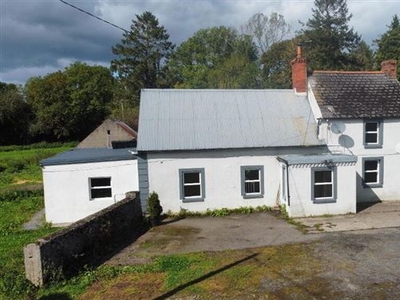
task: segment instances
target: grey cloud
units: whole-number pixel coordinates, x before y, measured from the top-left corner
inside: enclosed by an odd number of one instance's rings
[[[0,23],[0,81],[23,83],[31,76],[38,76],[64,68],[64,62],[75,61],[95,62],[107,66],[114,57],[110,48],[121,40],[123,32],[64,4],[56,0],[1,0]],[[171,41],[178,44],[187,39],[200,29],[219,25],[230,26],[238,28],[254,14],[260,12],[268,15],[274,11],[283,15],[288,23],[292,25],[294,31],[300,28],[298,20],[306,22],[311,15],[313,1],[269,1],[251,0],[247,1],[181,0],[146,0],[128,1],[94,0],[88,1],[78,0],[67,1],[109,21],[129,30],[132,19],[146,11],[151,11],[168,31]],[[387,30],[386,25],[390,24],[392,16],[398,9],[400,0],[385,1],[383,6],[379,1],[364,2],[348,0],[348,6],[353,15],[351,25],[369,43]]]

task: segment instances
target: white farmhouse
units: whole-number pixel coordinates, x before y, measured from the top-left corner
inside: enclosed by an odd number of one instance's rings
[[[305,94],[297,94],[290,90],[143,90],[141,95],[140,126],[138,145],[139,187],[144,208],[148,192],[154,191],[158,193],[165,211],[178,212],[182,209],[203,212],[210,209],[285,205],[290,216],[300,216],[326,214],[342,214],[356,211],[355,169],[356,157],[352,155],[335,155],[330,153],[324,142],[318,139],[317,134],[318,125]]]
[[[151,191],[158,192],[164,211],[175,213],[184,210],[202,212],[211,209],[284,205],[290,217],[298,217],[318,215],[356,213],[358,203],[385,200],[400,200],[400,192],[397,170],[400,166],[400,100],[400,86],[396,78],[396,61],[382,62],[382,71],[370,72],[315,71],[307,77],[307,65],[298,46],[296,58],[292,62],[293,90],[206,90],[142,89],[137,149],[77,149],[42,161],[47,220],[56,223],[70,223],[97,211],[117,201],[128,191],[139,190],[143,211],[147,209],[147,197]]]

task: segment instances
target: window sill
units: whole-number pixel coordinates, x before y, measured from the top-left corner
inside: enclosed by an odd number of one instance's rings
[[[254,195],[243,195],[243,199],[250,199],[259,198],[263,198],[263,194],[256,194]]]
[[[187,203],[198,202],[204,202],[204,198],[187,198],[185,199],[181,199],[183,203]]]
[[[113,197],[106,197],[102,198],[92,198],[88,200],[90,201],[102,201],[109,200],[113,200]]]
[[[382,188],[383,186],[383,184],[379,183],[373,183],[367,184],[369,183],[363,183],[363,188]]]
[[[334,198],[329,198],[331,199],[314,199],[313,202],[315,204],[322,204],[335,203],[338,201]]]
[[[364,144],[364,148],[367,149],[378,149],[383,148],[383,145],[381,144]]]

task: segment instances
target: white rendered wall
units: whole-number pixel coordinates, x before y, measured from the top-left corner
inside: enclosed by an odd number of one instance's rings
[[[400,150],[400,119],[385,119],[383,122],[383,143],[381,148],[365,148],[363,144],[364,128],[363,120],[337,120],[325,121],[320,127],[321,137],[327,142],[328,146],[332,152],[337,152],[357,155],[358,159],[356,167],[357,175],[357,202],[365,202],[383,200],[400,200],[400,178],[399,174],[400,162],[400,155],[396,150]],[[362,158],[366,157],[384,157],[384,163],[383,186],[374,188],[366,187],[362,186]],[[341,134],[335,134],[330,130],[331,124],[339,122],[345,125],[345,131]],[[344,147],[338,144],[340,135],[345,135],[351,138],[346,138],[349,142],[350,147]]]
[[[290,217],[302,217],[311,216],[332,215],[352,213],[356,213],[356,187],[355,164],[338,164],[336,167],[337,176],[336,189],[336,201],[333,203],[314,203],[312,199],[312,166],[297,165],[289,166],[289,185],[290,205],[287,210]]]
[[[137,160],[124,160],[126,161],[104,162],[65,165],[49,166],[43,167],[43,176],[45,203],[46,221],[55,224],[66,224],[74,222],[96,212],[113,204],[117,201],[124,199],[126,192],[138,190]],[[111,177],[112,194],[111,198],[98,199],[90,200],[89,179],[95,177]]]
[[[158,193],[164,212],[178,212],[182,209],[193,211],[203,212],[208,209],[235,208],[243,207],[269,206],[275,206],[278,201],[281,175],[280,165],[275,156],[289,154],[311,154],[319,152],[316,148],[293,148],[289,150],[254,150],[250,149],[238,150],[223,150],[195,152],[148,153],[149,187],[150,192],[154,191]],[[180,200],[179,169],[191,169],[194,168],[205,168],[205,201],[186,203]],[[250,166],[253,165],[264,165],[264,197],[258,198],[244,199],[241,194],[241,166]]]

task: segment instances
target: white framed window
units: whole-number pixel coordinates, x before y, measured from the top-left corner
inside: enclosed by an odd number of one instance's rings
[[[198,168],[194,169],[179,169],[180,195],[180,199],[184,202],[189,202],[204,201],[205,195],[205,181],[204,168]]]
[[[363,166],[363,183],[365,186],[372,187],[381,187],[383,184],[383,157],[370,157],[366,158],[363,158],[362,162]]]
[[[370,122],[369,120],[364,122],[364,146],[368,148],[381,147],[383,142],[383,125],[382,121],[371,120]]]
[[[263,179],[264,175],[264,171],[263,166],[241,166],[241,193],[244,198],[253,198],[262,197],[264,193],[264,181]]]
[[[102,198],[111,198],[112,196],[111,177],[98,177],[96,178],[89,178],[90,194],[90,199],[92,200]]]
[[[312,168],[312,200],[317,203],[336,202],[336,167],[323,167],[321,168]]]

